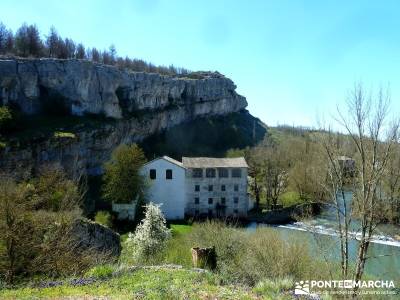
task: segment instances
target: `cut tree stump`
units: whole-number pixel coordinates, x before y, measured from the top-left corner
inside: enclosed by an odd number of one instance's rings
[[[215,247],[203,248],[197,247],[193,247],[195,248],[191,248],[193,266],[196,268],[206,269],[213,270],[216,268],[217,262],[217,258],[216,254]]]

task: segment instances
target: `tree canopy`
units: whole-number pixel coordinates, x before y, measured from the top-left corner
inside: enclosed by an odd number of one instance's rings
[[[103,197],[107,200],[116,203],[129,203],[137,199],[143,199],[145,188],[145,179],[140,173],[140,169],[146,161],[144,153],[140,147],[135,144],[131,145],[125,145],[123,144],[116,148],[113,152],[110,159],[104,166],[105,172],[103,178],[104,182],[103,189]]]

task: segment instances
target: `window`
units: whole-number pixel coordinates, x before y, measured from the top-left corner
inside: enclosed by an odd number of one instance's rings
[[[195,190],[196,192],[200,191],[200,185],[195,185]]]
[[[221,204],[224,205],[226,204],[226,200],[223,196],[221,199]]]
[[[199,210],[195,210],[195,215],[198,216],[199,214]]]
[[[211,191],[209,192],[213,191],[213,185],[209,185],[208,187],[208,191]]]
[[[234,203],[237,204],[238,204],[239,200],[239,198],[238,197],[234,197]]]
[[[221,178],[227,178],[228,176],[228,169],[224,168],[218,168],[218,176]]]
[[[233,169],[232,170],[232,177],[236,178],[240,178],[241,176],[241,169],[237,168]]]
[[[213,204],[213,198],[208,198],[208,204]]]
[[[236,208],[234,211],[234,214],[238,214],[238,210]]]
[[[209,209],[208,212],[208,216],[211,217],[213,216],[213,212],[212,209]]]
[[[239,191],[239,185],[237,184],[234,185],[234,190],[235,192]]]
[[[203,169],[199,168],[196,168],[192,170],[192,177],[195,178],[202,178],[203,176]]]
[[[150,178],[151,180],[155,180],[156,178],[156,170],[154,169],[150,169],[150,174],[149,172]]]
[[[199,204],[199,198],[197,197],[196,196],[194,200],[195,204]]]
[[[221,191],[225,191],[226,190],[226,186],[225,185],[221,185]]]
[[[166,172],[166,179],[172,179],[172,170],[171,169],[167,169]]]
[[[214,178],[216,177],[216,173],[215,169],[209,168],[207,168],[206,171],[206,177],[209,178]]]

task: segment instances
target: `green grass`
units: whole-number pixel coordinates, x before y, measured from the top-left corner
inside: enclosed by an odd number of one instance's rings
[[[284,193],[279,197],[279,203],[280,203],[285,207],[287,207],[303,203],[303,202],[300,198],[299,194],[296,192],[289,191]]]
[[[14,290],[4,290],[0,291],[0,299],[25,299],[75,297],[107,297],[107,299],[259,299],[264,291],[253,291],[249,288],[240,286],[226,285],[220,285],[218,275],[210,273],[200,273],[185,269],[153,268],[155,269],[143,269],[129,273],[110,279],[83,286],[78,286],[64,285],[56,287],[44,288],[22,288]],[[271,299],[269,297],[263,298],[260,299]]]
[[[190,233],[192,230],[192,226],[190,225],[174,224],[170,224],[170,227],[172,231],[172,235],[174,236],[179,235]]]

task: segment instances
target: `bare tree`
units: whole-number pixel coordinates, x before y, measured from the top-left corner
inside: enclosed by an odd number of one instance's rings
[[[354,280],[359,281],[363,276],[365,264],[368,258],[367,252],[375,230],[379,223],[383,221],[385,212],[380,209],[388,202],[387,196],[382,192],[384,180],[388,170],[390,160],[398,140],[399,123],[395,121],[388,122],[390,98],[389,94],[380,89],[376,96],[367,95],[361,84],[356,84],[347,102],[347,113],[338,108],[338,116],[336,120],[344,129],[355,148],[354,158],[355,162],[354,177],[347,181],[343,167],[338,158],[342,151],[335,142],[335,135],[330,131],[322,142],[328,166],[328,176],[324,184],[331,197],[331,203],[336,210],[338,229],[341,245],[342,276],[346,277],[350,275],[348,249],[349,239],[354,237],[350,232],[350,224],[355,217],[360,223],[357,233],[359,243],[354,272],[352,274]],[[346,188],[352,192],[351,206],[345,196]]]
[[[388,199],[388,203],[383,209],[387,210],[388,221],[395,223],[400,223],[400,146],[396,144],[395,150],[390,157],[390,160],[388,164],[388,168],[385,175],[384,186],[384,191],[387,195]]]
[[[279,196],[284,192],[288,184],[288,166],[287,161],[284,157],[283,148],[282,146],[270,146],[264,153],[263,170],[264,184],[266,193],[267,205],[271,204],[276,207],[278,200]]]

